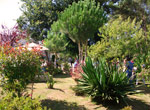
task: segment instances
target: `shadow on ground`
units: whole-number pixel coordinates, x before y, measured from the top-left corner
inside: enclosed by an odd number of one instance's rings
[[[54,78],[70,78],[71,77],[70,74],[58,74],[54,75]]]
[[[46,105],[47,109],[56,110],[88,110],[83,106],[77,105],[76,103],[72,103],[64,101],[55,100],[45,99],[46,100],[42,100],[41,103],[44,108]]]
[[[131,98],[127,98],[129,99],[126,99],[126,103],[123,102],[119,104],[109,101],[108,102],[98,103],[101,104],[106,108],[108,109],[106,110],[120,110],[127,106],[132,106],[132,110],[150,110],[150,104],[148,104],[140,100],[135,99]],[[99,108],[94,108],[97,109]]]
[[[150,94],[150,88],[147,87],[147,85],[150,85],[148,84],[146,85],[138,85],[136,88],[136,90],[141,91],[138,93]]]

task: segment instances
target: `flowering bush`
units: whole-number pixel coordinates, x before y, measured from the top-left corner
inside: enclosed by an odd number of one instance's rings
[[[0,36],[0,45],[8,44],[12,46],[13,46],[18,43],[19,40],[26,37],[27,35],[26,31],[23,31],[19,30],[18,26],[16,25],[12,28],[10,29],[6,26],[2,25],[1,27]]]
[[[82,66],[84,65],[79,65],[79,63],[76,67],[72,68],[71,67],[70,74],[74,80],[78,80],[78,79],[82,78],[82,75],[81,75],[83,72]]]
[[[39,59],[40,57],[37,51],[36,50],[30,51],[27,50],[27,49],[20,47],[15,48],[8,45],[5,45],[0,47],[0,67],[1,85],[4,90],[9,91],[14,91],[20,96],[21,94],[25,89],[27,85],[30,81],[34,81],[34,78],[36,74],[40,71],[40,67],[41,63]]]

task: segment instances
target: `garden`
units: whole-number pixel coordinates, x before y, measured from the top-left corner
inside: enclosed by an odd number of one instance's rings
[[[149,19],[150,1],[133,0],[104,0],[100,1],[96,0],[29,0],[22,0],[23,3],[21,9],[23,13],[17,20],[17,24],[13,28],[9,29],[4,25],[2,25],[2,31],[0,31],[0,104],[0,110],[143,110],[150,110],[150,23]],[[29,47],[31,43],[33,46]]]

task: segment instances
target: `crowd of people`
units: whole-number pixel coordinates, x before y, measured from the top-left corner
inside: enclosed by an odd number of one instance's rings
[[[136,79],[136,86],[138,83],[138,79],[136,75],[138,75],[136,73],[138,68],[136,67],[135,67],[134,63],[134,59],[133,59],[130,57],[126,57],[123,62],[123,66],[124,64],[123,68],[123,72],[126,72],[127,73],[127,77],[130,81],[131,82],[135,81]],[[71,71],[74,72],[74,70],[78,67],[79,63],[79,61],[76,57],[76,59],[74,59],[71,57],[69,57],[68,60],[68,62],[71,68]],[[41,66],[42,66],[42,70],[45,71],[46,71],[46,68],[47,64],[45,60],[43,60],[43,62]],[[117,61],[116,65],[117,67],[120,63],[121,62]],[[142,79],[144,84],[145,84],[144,76]],[[145,64],[144,65],[143,63],[142,68],[145,68]],[[84,64],[86,62],[83,61],[80,63]]]

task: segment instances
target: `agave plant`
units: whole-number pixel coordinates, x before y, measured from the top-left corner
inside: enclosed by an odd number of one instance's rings
[[[92,62],[91,58],[87,58],[86,63],[86,65],[81,68],[83,68],[82,79],[79,79],[78,81],[78,85],[73,89],[77,92],[83,94],[87,94],[91,96],[93,98],[98,98],[101,100],[114,100],[118,102],[122,99],[124,99],[128,92],[132,90],[131,85],[128,80],[126,76],[126,73],[120,72],[118,70],[116,65],[108,65],[108,64],[105,59],[100,59],[97,67],[93,66],[93,62]]]

